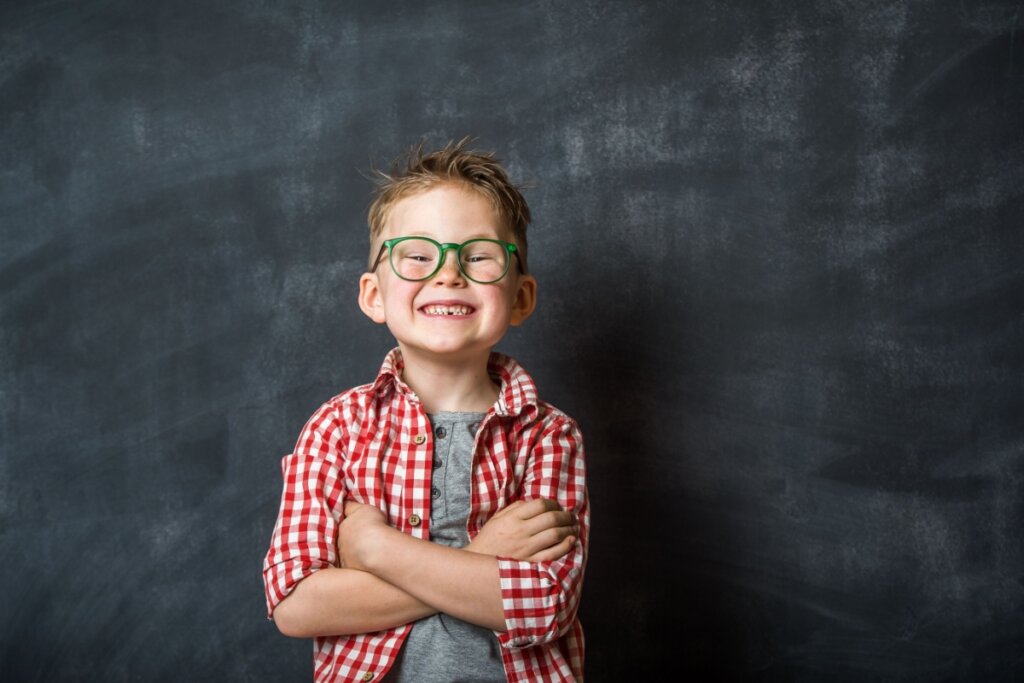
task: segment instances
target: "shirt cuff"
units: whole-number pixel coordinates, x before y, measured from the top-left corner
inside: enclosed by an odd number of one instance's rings
[[[497,634],[500,644],[504,647],[513,649],[534,646],[554,640],[559,636],[558,609],[562,591],[556,579],[544,569],[546,563],[533,563],[498,557],[502,601],[506,628],[506,632]]]
[[[274,610],[294,589],[299,582],[326,565],[322,564],[314,564],[291,560],[277,563],[264,568],[263,574],[268,618],[272,619]]]

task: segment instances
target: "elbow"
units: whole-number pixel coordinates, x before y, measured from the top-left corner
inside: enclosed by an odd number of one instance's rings
[[[517,629],[497,632],[499,642],[504,649],[516,650],[535,647],[556,641],[563,631],[554,622],[547,625],[528,629]]]
[[[273,611],[272,616],[274,623],[278,629],[283,635],[294,638],[310,638],[316,634],[311,633],[306,620],[301,618],[300,610],[296,609],[297,605],[286,597]]]
[[[273,620],[280,633],[285,636],[299,639],[309,637],[298,626],[275,614]]]
[[[544,628],[537,633],[534,640],[535,644],[543,644],[555,642],[561,638],[569,631],[572,624],[572,618],[563,620],[559,618],[562,614],[557,614],[546,622]]]
[[[506,649],[520,649],[551,643],[560,639],[573,628],[580,596],[582,571],[575,567],[563,568],[562,572],[554,571],[551,566],[543,567],[520,562],[510,561],[501,565],[502,571],[502,584],[507,630],[499,635],[499,641]]]
[[[572,626],[572,618],[565,619],[563,615],[553,606],[543,614],[534,613],[528,620],[521,620],[513,618],[508,629],[496,633],[500,643],[506,649],[520,649],[534,647],[551,643],[560,639]]]

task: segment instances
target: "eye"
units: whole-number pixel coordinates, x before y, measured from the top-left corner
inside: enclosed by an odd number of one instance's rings
[[[463,248],[462,255],[462,261],[467,264],[483,264],[488,262],[501,261],[504,255],[500,248],[497,244],[487,241],[477,241],[471,243]]]
[[[396,253],[402,261],[414,263],[429,263],[436,259],[436,254],[426,249],[410,245]]]

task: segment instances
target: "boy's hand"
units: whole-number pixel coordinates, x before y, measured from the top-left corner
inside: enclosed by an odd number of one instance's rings
[[[366,569],[361,559],[364,552],[373,547],[375,534],[390,528],[382,512],[374,506],[350,501],[345,504],[345,517],[338,529],[337,542],[339,565],[344,568],[359,569]]]
[[[556,501],[545,499],[537,499],[529,501],[517,501],[497,513],[490,519],[466,548],[468,551],[532,562],[551,561],[563,556],[573,548],[579,535],[579,525],[573,513],[564,511]]]

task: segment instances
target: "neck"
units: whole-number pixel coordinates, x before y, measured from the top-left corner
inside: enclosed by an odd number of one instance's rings
[[[472,359],[461,359],[457,362],[450,360],[439,360],[423,356],[415,352],[402,349],[404,367],[401,378],[416,393],[427,413],[450,412],[487,412],[498,398],[499,390],[488,375],[487,364],[489,353]]]

